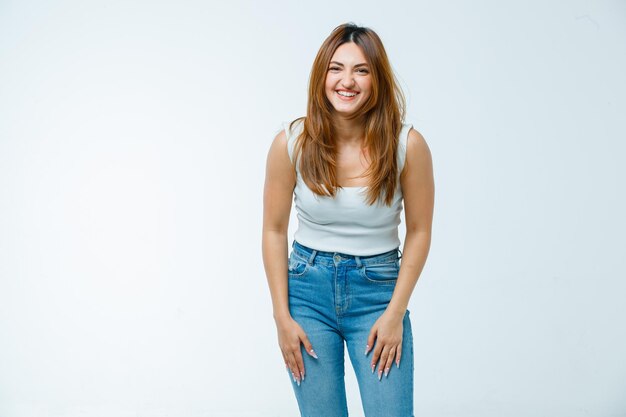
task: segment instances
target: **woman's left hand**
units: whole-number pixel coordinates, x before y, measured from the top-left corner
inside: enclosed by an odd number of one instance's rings
[[[387,377],[395,358],[397,367],[399,367],[402,349],[403,323],[403,315],[399,316],[386,310],[377,320],[372,327],[368,338],[365,352],[366,356],[376,340],[376,344],[371,361],[372,374],[380,358],[378,373],[378,379],[381,380],[383,372]]]

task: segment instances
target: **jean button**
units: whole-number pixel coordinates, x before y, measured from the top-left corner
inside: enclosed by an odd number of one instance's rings
[[[341,256],[339,255],[334,255],[334,261],[337,262],[341,261]]]

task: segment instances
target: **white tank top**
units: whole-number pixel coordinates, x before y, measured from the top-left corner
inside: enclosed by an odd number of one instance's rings
[[[391,207],[379,201],[369,206],[365,200],[366,187],[338,187],[336,197],[320,196],[313,193],[301,178],[299,167],[296,167],[297,180],[294,192],[294,199],[298,221],[298,227],[293,238],[301,244],[319,251],[336,252],[360,256],[375,255],[399,248],[398,226],[400,222],[400,214],[403,208],[403,198],[399,178]],[[282,123],[288,139],[288,151],[290,159],[294,164],[294,151],[295,141],[303,128],[303,120],[298,120],[290,132],[288,121]],[[403,124],[399,137],[398,154],[398,174],[402,171],[405,159],[408,134],[413,124]]]

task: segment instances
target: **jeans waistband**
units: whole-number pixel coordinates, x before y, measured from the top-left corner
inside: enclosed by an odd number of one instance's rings
[[[401,258],[401,252],[399,248],[394,249],[380,254],[365,256],[350,255],[338,252],[333,252],[319,251],[305,246],[294,240],[292,245],[293,253],[310,264],[317,263],[328,265],[333,265],[337,262],[342,262],[348,265],[352,264],[360,267],[363,265],[371,265],[396,261]]]

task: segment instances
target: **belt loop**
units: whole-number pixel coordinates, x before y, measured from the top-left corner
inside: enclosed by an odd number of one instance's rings
[[[401,259],[402,257],[402,253],[400,249],[398,247],[397,251],[398,249],[399,255],[398,259]]]
[[[317,253],[317,250],[313,250],[310,257],[309,258],[308,263],[311,265],[313,265],[313,262]]]
[[[362,264],[361,261],[360,256],[355,256],[354,258],[356,262],[357,267],[360,268],[361,268]]]

